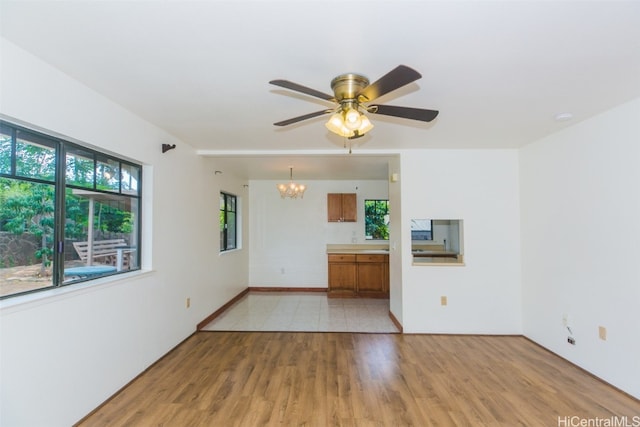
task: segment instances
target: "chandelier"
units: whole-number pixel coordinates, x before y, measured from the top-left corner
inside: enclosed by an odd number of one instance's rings
[[[293,182],[292,175],[292,167],[290,167],[290,180],[289,184],[276,184],[280,194],[283,199],[287,197],[296,199],[298,196],[303,199],[304,191],[306,190],[306,186],[302,184],[297,184]]]

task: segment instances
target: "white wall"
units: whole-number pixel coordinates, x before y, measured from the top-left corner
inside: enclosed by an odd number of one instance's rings
[[[326,288],[328,283],[326,244],[349,244],[388,243],[384,241],[364,240],[364,199],[388,199],[388,181],[365,180],[361,181],[299,181],[308,186],[303,199],[282,199],[275,187],[280,181],[250,181],[249,191],[251,207],[250,222],[251,237],[250,242],[250,286],[261,287],[313,287]],[[357,193],[357,223],[328,223],[327,218],[327,193]]]
[[[408,238],[402,242],[404,254],[410,254],[410,219],[463,219],[465,266],[444,266],[412,265],[412,256],[404,256],[402,273],[403,325],[405,332],[422,333],[517,334],[522,332],[521,320],[520,243],[518,170],[518,154],[516,150],[427,150],[401,153],[402,178],[402,233]],[[447,296],[448,305],[440,306],[441,296]]]
[[[5,117],[144,163],[148,178],[144,183],[144,262],[153,269],[109,280],[95,286],[72,285],[64,289],[4,300],[0,303],[1,348],[0,353],[0,424],[8,426],[69,426],[84,416],[195,330],[196,324],[247,286],[248,278],[246,250],[227,255],[223,261],[218,255],[218,187],[242,186],[229,177],[224,185],[214,181],[213,174],[191,148],[0,38],[0,51],[2,64],[0,113]],[[161,143],[177,143],[177,148],[165,154],[160,153]],[[192,307],[186,309],[186,297],[191,297]]]
[[[389,207],[390,213],[389,236],[389,270],[390,282],[389,286],[390,294],[390,311],[399,323],[403,324],[403,293],[402,289],[403,283],[403,277],[402,273],[403,267],[403,249],[405,240],[410,240],[410,236],[404,236],[402,232],[402,206],[401,197],[402,175],[400,156],[394,156],[389,163],[389,172],[390,178],[394,173],[396,181],[388,183],[389,193]]]
[[[520,155],[521,167],[524,335],[640,399],[640,371],[637,364],[640,351],[640,190],[640,98],[543,139],[522,149]],[[567,315],[576,341],[575,347],[567,343],[569,333],[563,324],[563,315]],[[607,327],[607,341],[599,340],[598,326]]]

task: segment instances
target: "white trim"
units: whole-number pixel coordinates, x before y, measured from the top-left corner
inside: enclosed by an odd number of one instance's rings
[[[63,299],[75,297],[86,293],[98,291],[107,287],[114,286],[152,274],[155,270],[137,270],[131,272],[107,276],[87,281],[56,287],[49,289],[11,297],[0,300],[0,315],[9,314],[15,312],[29,309],[46,304],[54,303]]]
[[[345,149],[330,149],[328,150],[196,150],[196,155],[206,157],[238,157],[245,156],[256,157],[254,156],[267,157],[297,156],[304,155],[331,156],[345,156]],[[353,156],[382,156],[399,155],[401,151],[388,149],[378,150],[365,150],[359,149],[358,153],[354,153]]]

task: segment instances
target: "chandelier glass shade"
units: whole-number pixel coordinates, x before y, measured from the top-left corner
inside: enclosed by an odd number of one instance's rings
[[[344,101],[341,105],[338,111],[333,114],[325,125],[329,131],[344,137],[352,138],[361,136],[372,129],[373,125],[366,116],[359,109],[358,104],[354,101]]]
[[[303,198],[304,193],[306,189],[306,186],[302,184],[297,184],[293,182],[292,175],[292,167],[290,167],[290,182],[287,184],[277,184],[277,188],[280,193],[281,198],[294,198],[294,199],[298,197]]]

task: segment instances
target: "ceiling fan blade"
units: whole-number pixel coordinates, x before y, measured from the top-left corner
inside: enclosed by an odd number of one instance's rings
[[[282,80],[273,80],[268,83],[302,93],[330,101],[335,101],[334,96],[316,90],[287,80]]]
[[[440,111],[415,108],[386,105],[372,105],[367,108],[370,113],[379,114],[427,122],[430,122],[438,116],[439,112]]]
[[[284,126],[308,119],[333,112],[333,110],[329,109],[325,109],[327,110],[322,110],[300,116],[274,123],[275,126]]]
[[[409,67],[402,65],[400,65],[373,83],[366,87],[357,95],[360,102],[369,102],[383,95],[395,90],[421,78],[421,74]]]

